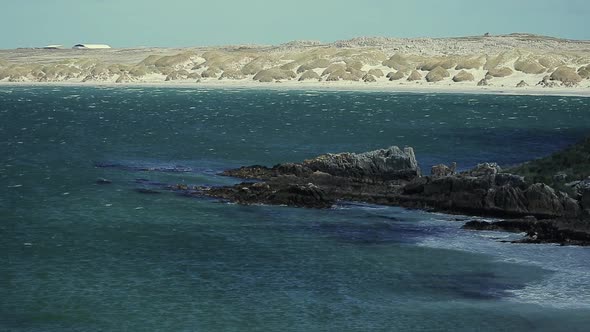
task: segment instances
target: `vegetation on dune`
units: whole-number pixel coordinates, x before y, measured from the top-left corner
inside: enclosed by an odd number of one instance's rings
[[[295,72],[289,70],[285,70],[278,68],[269,68],[271,69],[262,70],[255,75],[253,79],[260,82],[270,82],[284,80],[289,80],[297,77]]]
[[[115,82],[116,83],[128,83],[136,81],[136,78],[135,78],[131,76],[127,73],[121,73]]]
[[[489,75],[493,77],[505,77],[509,76],[513,74],[513,70],[507,67],[501,67],[499,68],[495,68],[489,69],[486,75]]]
[[[407,79],[409,81],[418,81],[422,79],[422,75],[416,70],[413,70],[410,74]]]
[[[404,74],[401,70],[396,72],[392,72],[388,73],[386,77],[391,81],[394,81],[402,79],[406,76]]]
[[[149,73],[148,68],[144,65],[136,65],[129,70],[129,74],[132,76],[137,77],[141,77],[146,75]]]
[[[333,72],[327,77],[326,81],[338,81],[342,80],[347,81],[359,81],[361,78],[347,71],[340,69]]]
[[[244,75],[254,75],[258,73],[262,70],[266,68],[271,67],[279,62],[274,58],[270,56],[264,55],[258,57],[254,59],[244,66],[241,70]]]
[[[377,78],[383,77],[384,75],[383,71],[380,69],[370,69],[367,73]]]
[[[379,50],[366,50],[359,53],[358,51],[354,54],[348,56],[349,61],[357,62],[368,65],[375,66],[382,64],[383,61],[387,60],[387,56],[383,52]],[[362,68],[356,68],[360,70]]]
[[[550,79],[554,81],[559,81],[566,85],[574,85],[579,83],[582,81],[582,77],[577,73],[575,69],[566,66],[562,66],[558,68],[551,74]]]
[[[590,137],[564,150],[544,158],[528,162],[513,168],[507,170],[508,172],[524,176],[527,183],[544,183],[554,188],[564,191],[571,191],[571,187],[566,186],[565,183],[587,179],[590,175]]]
[[[192,63],[192,58],[197,56],[195,53],[189,52],[185,52],[176,55],[168,56],[163,56],[155,61],[154,65],[159,68],[166,67],[174,67],[183,66],[188,63]]]
[[[189,74],[189,72],[185,70],[176,70],[167,75],[167,76],[165,79],[165,81],[171,81],[176,80],[187,79]]]
[[[478,57],[469,57],[465,58],[465,57],[457,59],[457,64],[455,68],[455,69],[459,70],[468,69],[466,70],[475,69],[479,69],[483,67],[486,61],[485,57],[484,56],[480,56]]]
[[[554,55],[545,55],[540,57],[536,60],[540,63],[539,64],[546,68],[547,68],[548,71],[553,71],[557,68],[564,65],[565,64],[563,60]]]
[[[280,66],[279,68],[283,70],[290,70],[292,71],[297,69],[300,65],[301,64],[297,61],[293,61],[288,63],[287,63]]]
[[[13,65],[13,66],[8,67],[1,69],[0,70],[0,80],[4,80],[4,79],[8,78],[8,81],[13,82],[20,82],[26,80],[26,79],[30,72],[30,69],[24,66]]]
[[[382,65],[397,70],[401,70],[410,67],[410,65],[407,59],[401,55],[399,54],[394,54],[394,55],[389,58],[389,59],[382,62]]]
[[[224,79],[232,79],[236,80],[239,79],[243,79],[244,77],[243,73],[241,71],[233,69],[226,69],[222,74],[219,79],[221,80]]]
[[[362,62],[355,60],[347,60],[349,61],[345,61],[347,69],[351,69],[358,70],[358,71],[362,70],[363,64]]]
[[[221,71],[221,69],[214,67],[210,67],[201,73],[201,77],[204,78],[218,78],[219,74]]]
[[[521,57],[515,62],[514,67],[515,70],[522,72],[526,74],[540,74],[545,72],[546,68],[540,64],[537,60],[530,58],[531,57],[525,58]]]
[[[322,73],[321,76],[329,75],[337,71],[346,71],[346,65],[341,63],[330,64]]]
[[[299,81],[312,80],[320,80],[320,76],[315,71],[311,70],[307,70],[307,71],[303,73],[299,79]]]
[[[464,70],[462,70],[454,76],[452,80],[455,82],[461,82],[470,81],[474,81],[475,79],[473,74]]]
[[[348,67],[347,65],[346,72],[347,72],[351,74],[357,78],[360,79],[367,74],[363,71],[353,67]]]
[[[436,82],[441,81],[445,78],[450,77],[450,73],[445,69],[439,66],[431,70],[426,76],[426,81],[429,82]]]
[[[424,71],[431,71],[438,67],[448,70],[456,66],[457,62],[453,58],[449,57],[448,57],[443,58],[425,59],[422,63],[418,65],[417,69]]]
[[[512,50],[514,51],[509,51],[503,52],[495,56],[487,56],[486,62],[483,68],[485,70],[489,70],[494,69],[498,67],[506,66],[513,61],[519,58],[519,55],[516,50]]]
[[[150,55],[147,57],[138,64],[139,65],[150,66],[154,66],[155,64],[162,56],[158,55]]]
[[[327,59],[317,59],[307,63],[306,63],[302,65],[297,69],[297,73],[303,73],[308,71],[311,70],[319,68],[327,68],[331,64],[329,60]]]
[[[218,68],[222,70],[233,69],[237,69],[241,67],[243,62],[250,58],[248,54],[242,53],[241,52],[235,53],[230,53],[219,51],[209,51],[202,54],[201,57],[205,59],[205,61],[198,64],[193,67],[194,70],[209,67],[213,67]]]

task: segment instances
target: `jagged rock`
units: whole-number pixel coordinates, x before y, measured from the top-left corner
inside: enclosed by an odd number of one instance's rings
[[[453,175],[455,174],[457,165],[454,161],[450,167],[446,165],[442,164],[432,166],[431,171],[431,176],[436,177],[441,177]]]
[[[402,150],[396,146],[387,149],[383,149],[359,154],[351,153],[329,154],[323,155],[316,158],[304,161],[302,165],[314,171],[320,171],[331,175],[338,176],[385,181],[402,178],[407,179],[411,179],[419,175],[420,171],[412,148],[407,147]]]
[[[304,72],[299,79],[299,81],[312,80],[318,80],[320,79],[320,75],[315,72],[316,71],[310,70],[308,70]]]
[[[586,181],[582,181],[575,187],[580,201],[581,207],[585,210],[587,214],[590,213],[590,180],[584,180]]]
[[[230,187],[210,188],[204,192],[209,196],[226,199],[242,204],[261,204],[284,205],[299,207],[318,208],[329,208],[336,202],[327,196],[323,190],[314,184],[310,183],[306,184],[290,184],[282,186],[276,185],[272,183],[243,183]]]
[[[501,172],[501,168],[495,163],[483,163],[479,164],[474,168],[472,170],[468,171],[469,175],[477,177],[479,176],[488,175],[493,175],[497,174]]]
[[[566,172],[557,172],[553,177],[554,181],[560,182],[564,182],[566,181],[568,176]]]
[[[523,80],[519,82],[516,86],[518,88],[526,87],[529,85]]]
[[[550,215],[555,215],[553,214],[561,215],[563,212],[563,206],[559,200],[554,190],[544,184],[538,183],[531,185],[526,191],[525,189],[524,194],[528,202],[528,207],[529,211],[534,211],[539,212],[543,214]]]
[[[264,184],[249,185],[243,184],[234,187],[214,188],[207,195],[229,199],[238,203],[251,204],[258,203],[316,207],[325,206],[327,201],[344,200],[355,200],[373,203],[432,209],[438,211],[514,217],[535,216],[542,218],[579,218],[582,214],[582,208],[578,201],[543,184],[527,185],[523,176],[504,173],[498,165],[493,163],[482,163],[468,171],[455,174],[456,163],[451,166],[439,165],[432,168],[432,176],[421,177],[413,149],[409,148],[402,150],[397,147],[357,154],[353,153],[327,154],[299,163],[284,163],[270,168],[262,166],[252,166],[224,172],[224,175],[265,180]],[[584,209],[590,208],[590,190],[585,190],[582,199]],[[310,184],[316,185],[321,194],[312,194],[317,191]]]
[[[563,66],[558,68],[551,74],[550,79],[553,81],[560,81],[565,86],[574,86],[582,81],[582,77],[577,73],[575,69],[567,66]]]

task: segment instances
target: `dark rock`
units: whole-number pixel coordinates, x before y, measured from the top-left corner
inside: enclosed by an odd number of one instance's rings
[[[563,172],[557,172],[553,177],[554,181],[559,182],[564,182],[566,181],[568,176],[567,173]]]
[[[449,166],[442,164],[432,166],[431,171],[431,176],[436,177],[441,177],[454,175],[456,171],[456,166],[458,165],[454,162]]]
[[[497,174],[501,172],[501,168],[495,163],[481,163],[483,164],[478,164],[476,167],[466,173],[468,174],[475,177],[486,175],[493,175]]]
[[[316,208],[330,208],[336,201],[327,196],[324,191],[317,186],[311,183],[302,185],[298,184],[291,184],[283,186],[273,183],[243,183],[232,187],[211,188],[205,193],[210,196],[225,199],[242,204],[261,204],[284,205],[299,207]]]
[[[395,180],[400,178],[410,180],[420,175],[420,173],[413,149],[408,147],[403,150],[395,146],[385,149],[383,149],[359,154],[351,153],[329,154],[323,155],[316,158],[304,161],[302,165],[314,171],[320,171],[335,176],[351,177],[358,179],[365,179],[383,181]]]
[[[135,191],[142,194],[160,194],[161,192],[159,191],[147,188],[136,188]]]
[[[509,186],[524,189],[526,184],[525,179],[523,176],[516,175],[505,173],[500,173],[495,175],[495,185],[498,186]]]
[[[468,222],[462,227],[463,229],[485,231],[502,231],[519,233],[523,232],[527,232],[531,227],[531,222],[524,220],[505,220],[494,222],[489,222],[474,220]]]
[[[225,170],[220,174],[227,176],[245,179],[259,179],[261,180],[268,179],[276,175],[276,171],[272,169],[265,166],[257,165],[242,167],[238,169]]]

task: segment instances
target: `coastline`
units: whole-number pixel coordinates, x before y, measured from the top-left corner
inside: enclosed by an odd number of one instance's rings
[[[432,83],[410,83],[404,84],[388,82],[374,82],[370,83],[343,81],[335,82],[285,81],[269,83],[263,83],[251,80],[209,80],[202,82],[175,82],[171,83],[159,81],[149,82],[116,83],[112,82],[69,82],[65,81],[57,82],[0,82],[0,88],[5,87],[104,87],[114,88],[116,87],[127,88],[131,87],[136,88],[142,87],[157,88],[186,88],[227,89],[276,90],[305,90],[328,91],[385,92],[400,93],[415,93],[424,94],[433,93],[456,94],[481,94],[527,96],[545,96],[590,97],[590,88],[553,87],[549,88],[537,87],[507,87],[463,85],[455,83],[447,85]]]

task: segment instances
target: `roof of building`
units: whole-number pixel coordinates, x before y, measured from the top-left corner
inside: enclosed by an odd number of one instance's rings
[[[111,46],[104,44],[77,44],[72,48],[78,48],[97,49],[102,49],[111,48]]]

